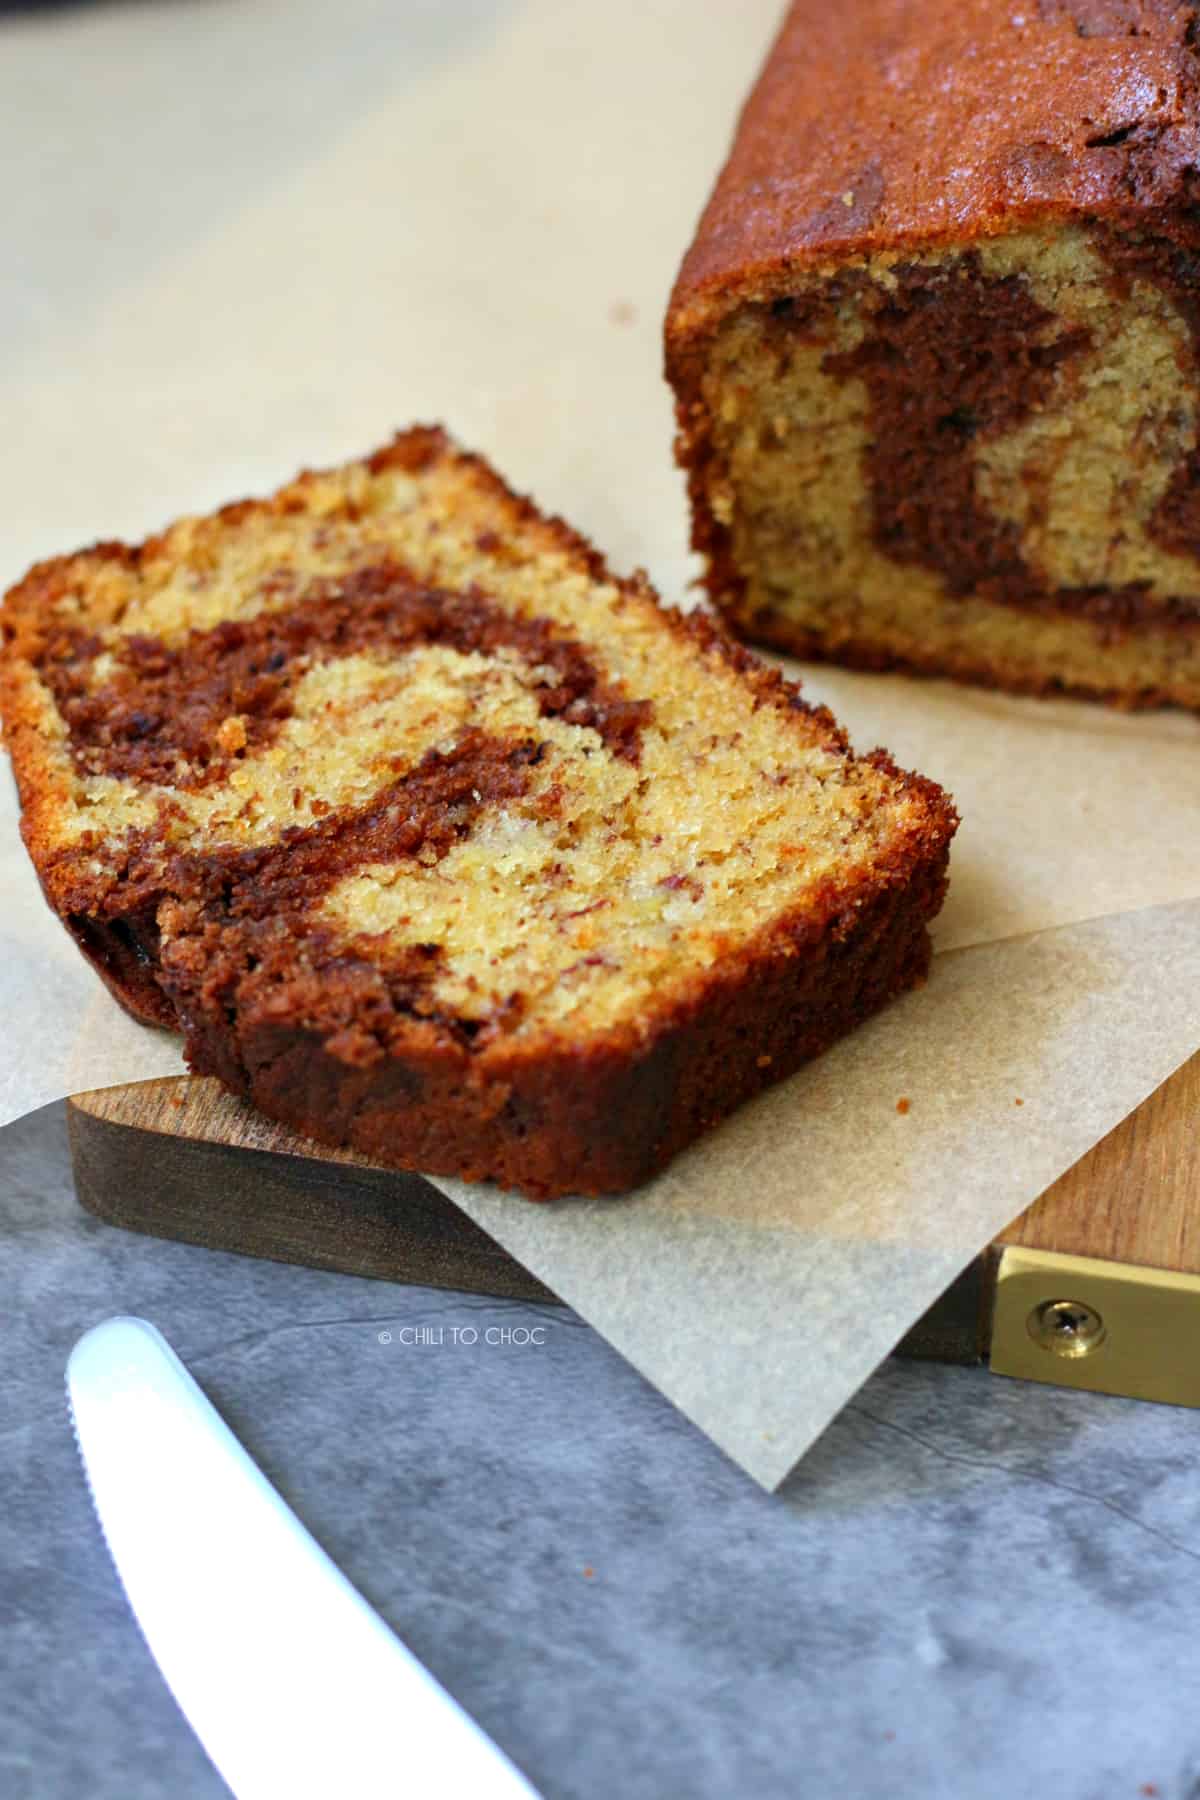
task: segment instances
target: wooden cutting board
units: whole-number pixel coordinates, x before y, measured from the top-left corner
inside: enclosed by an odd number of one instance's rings
[[[939,1301],[904,1340],[902,1352],[962,1362],[987,1358],[998,1371],[1073,1386],[1200,1404],[1200,1053],[1045,1193]],[[429,1182],[384,1168],[352,1153],[325,1150],[251,1111],[209,1079],[183,1077],[91,1091],[67,1102],[76,1189],[85,1208],[113,1225],[215,1248],[383,1279],[545,1301],[555,1298]]]

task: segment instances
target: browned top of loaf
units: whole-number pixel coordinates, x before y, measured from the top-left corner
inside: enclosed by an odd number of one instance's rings
[[[788,273],[887,249],[971,242],[1040,216],[1086,212],[1134,218],[1194,203],[1200,148],[1200,8],[1170,0],[852,0],[795,0],[740,121],[735,141],[678,278],[668,330],[683,335],[734,293],[765,298],[785,283]]]
[[[532,507],[437,429],[414,429],[366,461],[303,476],[271,497],[177,524],[139,548],[110,544],[37,566],[6,598],[0,700],[23,804],[23,832],[51,904],[68,919],[132,922],[139,942],[152,945],[169,990],[252,1020],[285,1021],[320,1034],[329,1053],[357,1066],[432,1040],[484,1070],[508,1056],[540,1054],[549,1041],[633,1047],[740,962],[851,928],[862,904],[938,859],[954,826],[953,808],[935,785],[897,770],[883,753],[855,760],[837,724],[705,619],[661,609],[644,579],[616,580],[582,538]]]

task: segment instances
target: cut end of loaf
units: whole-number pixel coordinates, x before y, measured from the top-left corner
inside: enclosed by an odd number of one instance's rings
[[[762,300],[733,306],[707,341],[677,358],[682,459],[689,470],[698,546],[707,553],[712,594],[742,632],[804,655],[956,675],[1026,690],[1078,692],[1136,705],[1200,706],[1200,513],[1195,502],[1200,321],[1176,250],[1108,227],[1051,226],[913,254],[881,253]]]
[[[709,593],[741,633],[800,654],[871,668],[899,667],[1031,692],[1074,692],[1128,706],[1200,706],[1200,317],[1196,296],[1200,91],[1197,7],[1126,0],[1042,0],[1034,7],[954,0],[923,6],[861,0],[850,10],[792,0],[679,274],[666,321],[667,366],[678,400],[678,454],[690,481],[694,543],[706,558]]]

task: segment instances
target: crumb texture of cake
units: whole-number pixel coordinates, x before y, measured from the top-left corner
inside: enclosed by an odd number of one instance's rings
[[[941,789],[876,754],[855,759],[833,719],[740,649],[709,619],[665,611],[641,577],[619,582],[579,536],[513,494],[488,467],[433,428],[413,428],[368,460],[300,478],[274,496],[180,523],[136,549],[110,543],[36,567],[5,599],[0,698],[22,801],[22,830],[47,898],[122,1002],[140,1018],[184,1030],[191,1065],[306,1134],[406,1168],[495,1180],[536,1197],[622,1191],[648,1177],[696,1135],[923,975],[956,815]]]
[[[864,0],[848,10],[797,0],[770,55],[677,283],[666,321],[667,371],[677,396],[678,456],[688,475],[695,547],[704,554],[710,595],[740,633],[797,653],[869,668],[903,667],[1030,692],[1070,691],[1127,706],[1200,703],[1200,7],[1163,0],[1041,0],[1019,8],[993,0]]]

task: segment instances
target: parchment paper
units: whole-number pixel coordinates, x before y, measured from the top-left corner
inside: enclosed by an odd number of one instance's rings
[[[659,377],[659,323],[673,273],[776,15],[773,3],[700,8],[675,0],[574,9],[532,0],[465,23],[461,39],[395,70],[370,113],[338,120],[335,93],[308,160],[255,195],[251,171],[232,171],[226,218],[98,310],[40,335],[5,381],[7,418],[0,575],[14,579],[30,560],[99,536],[139,536],[176,514],[273,486],[300,465],[362,452],[411,419],[438,418],[599,541],[619,569],[643,563],[669,599],[682,599],[690,573],[682,486],[670,462],[671,404]],[[691,1152],[648,1191],[619,1203],[541,1208],[443,1181],[464,1208],[583,1313],[761,1482],[776,1483],[891,1345],[980,1247],[1200,1044],[1200,726],[1183,716],[1126,718],[1080,704],[1024,702],[941,685],[813,670],[805,678],[866,748],[880,742],[954,791],[964,815],[931,983]],[[173,1072],[181,1066],[174,1039],[133,1026],[106,997],[45,910],[16,837],[8,786],[0,805],[0,1006],[8,1023],[0,1117],[11,1118],[66,1091]],[[97,95],[104,93],[104,37],[94,63]]]

